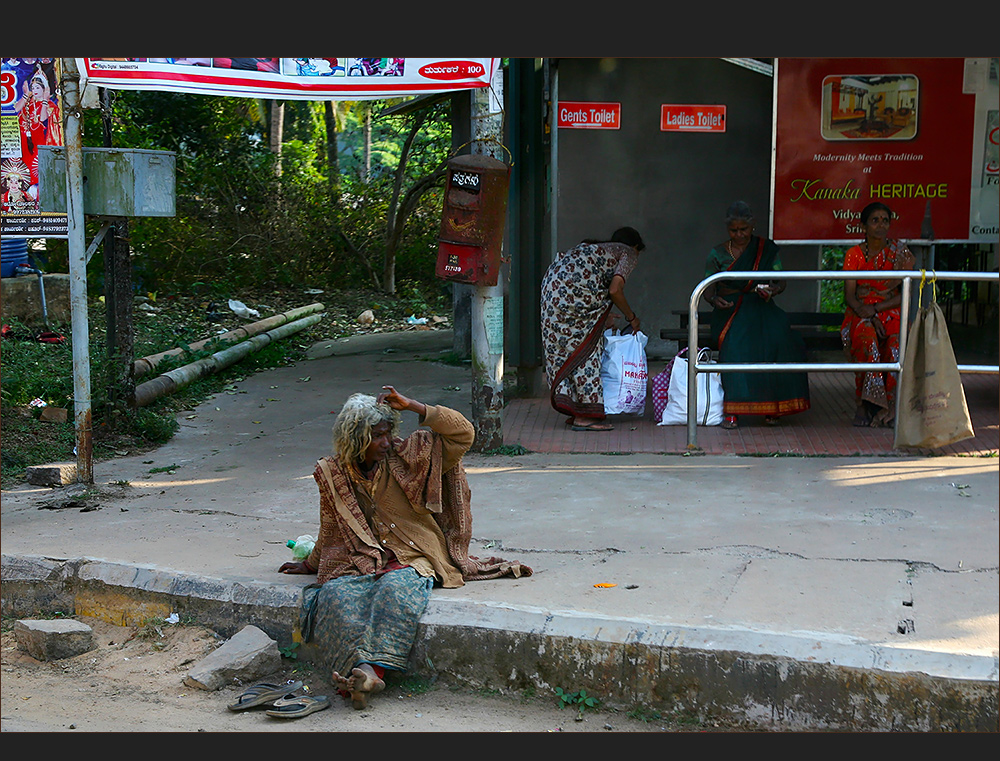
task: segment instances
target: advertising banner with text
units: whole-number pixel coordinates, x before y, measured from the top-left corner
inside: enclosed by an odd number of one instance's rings
[[[78,58],[78,68],[89,84],[115,89],[139,89],[276,99],[360,100],[403,97],[488,87],[501,59],[489,58]]]
[[[59,58],[3,58],[0,62],[0,159],[0,181],[2,185],[2,206],[0,210],[0,232],[4,237],[21,238],[65,237],[67,229],[66,213],[44,213],[39,210],[39,172],[38,165],[39,147],[47,145],[62,146],[63,142],[61,94],[59,88]]]
[[[771,236],[775,241],[845,243],[861,238],[860,212],[869,202],[882,201],[894,212],[892,235],[901,239],[946,242],[997,242],[1000,201],[998,194],[998,116],[1000,93],[996,58],[881,58],[781,59],[775,66],[774,128]]]

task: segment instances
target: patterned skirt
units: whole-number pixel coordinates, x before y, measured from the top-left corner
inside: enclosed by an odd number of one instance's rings
[[[344,676],[361,663],[369,663],[388,669],[405,671],[419,621],[428,603],[433,585],[433,577],[421,577],[414,569],[407,567],[377,575],[345,576],[332,579],[321,585],[311,585],[305,588],[299,623],[304,641],[315,643],[326,666]]]

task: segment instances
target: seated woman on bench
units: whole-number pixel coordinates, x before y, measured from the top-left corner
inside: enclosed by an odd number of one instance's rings
[[[714,307],[711,322],[711,341],[719,349],[719,363],[804,363],[806,354],[803,339],[791,328],[786,313],[771,300],[786,289],[784,281],[768,279],[719,281],[705,289],[704,298]],[[722,428],[736,429],[739,415],[762,415],[766,425],[775,425],[780,417],[808,410],[810,406],[808,375],[803,372],[726,372],[721,374],[724,391]],[[713,248],[706,263],[706,276],[729,270],[770,272],[781,268],[776,244],[772,241],[753,234],[754,220],[750,206],[738,200],[729,207],[726,218],[729,239]]]
[[[901,280],[887,277],[888,273],[878,274],[871,279],[844,280],[844,291],[846,307],[841,333],[844,349],[852,361],[862,363],[887,363],[899,361],[899,345],[901,290]],[[865,232],[865,240],[846,251],[843,270],[912,270],[915,259],[906,244],[887,237],[893,213],[884,203],[872,202],[861,211],[861,222]],[[859,427],[894,427],[897,376],[890,372],[857,372],[855,376],[855,397],[856,409],[853,425]]]

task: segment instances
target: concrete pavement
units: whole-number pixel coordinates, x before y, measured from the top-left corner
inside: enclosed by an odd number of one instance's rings
[[[794,729],[814,728],[996,731],[998,727],[998,461],[995,456],[757,457],[644,454],[532,454],[518,456],[469,454],[465,459],[473,494],[474,554],[518,559],[535,569],[531,578],[470,583],[458,590],[435,589],[411,661],[416,670],[430,669],[494,688],[588,689],[609,704],[649,706],[668,712]],[[407,331],[317,344],[306,362],[252,376],[178,417],[182,427],[172,441],[154,452],[94,464],[94,489],[22,487],[2,492],[3,614],[22,616],[54,605],[129,622],[174,611],[189,612],[228,635],[251,622],[284,642],[292,639],[299,592],[312,577],[288,577],[275,571],[290,555],[285,540],[318,530],[317,490],[311,475],[316,459],[329,452],[333,416],[351,391],[377,392],[384,383],[426,403],[450,405],[471,417],[470,370],[433,361],[452,346],[448,331]],[[411,414],[404,417],[404,436],[417,425]]]

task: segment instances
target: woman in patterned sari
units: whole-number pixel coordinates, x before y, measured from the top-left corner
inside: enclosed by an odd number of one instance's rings
[[[853,361],[863,363],[880,363],[899,362],[901,279],[875,278],[861,280],[845,280],[844,290],[846,307],[841,333],[844,350]],[[914,257],[905,244],[887,238],[893,212],[885,204],[874,202],[865,207],[860,216],[866,239],[846,252],[843,267],[844,271],[873,270],[880,271],[913,269]],[[857,372],[855,376],[855,395],[856,409],[853,426],[892,427],[894,423],[897,376],[889,372]]]
[[[557,256],[546,271],[541,288],[541,325],[546,377],[551,389],[550,398],[553,409],[568,416],[567,423],[576,431],[606,431],[614,429],[605,419],[604,399],[600,373],[605,329],[613,323],[612,308],[617,307],[627,322],[629,331],[637,333],[641,322],[626,300],[624,286],[645,246],[638,232],[629,226],[615,230],[609,242],[587,240]]]
[[[785,291],[785,282],[779,279],[719,281],[705,289],[704,298],[714,307],[711,322],[711,341],[718,350],[720,363],[804,363],[805,347],[801,336],[791,329],[786,313],[774,303],[773,297]],[[762,415],[766,425],[775,425],[780,417],[809,410],[810,400],[807,374],[798,372],[727,372],[722,374],[724,417],[722,427],[728,429],[737,428],[739,415]],[[770,272],[781,268],[777,247],[772,240],[753,235],[754,219],[749,206],[740,200],[730,205],[726,219],[729,239],[713,248],[706,263],[706,276],[729,270]]]

